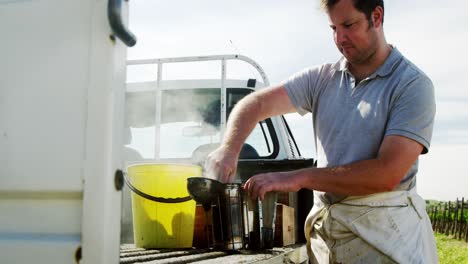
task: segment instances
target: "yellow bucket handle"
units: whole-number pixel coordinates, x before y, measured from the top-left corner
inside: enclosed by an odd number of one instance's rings
[[[124,173],[124,178],[125,182],[130,189],[137,194],[142,197],[156,202],[165,203],[179,203],[186,202],[192,200],[192,197],[188,196],[185,197],[171,198],[156,197],[143,192],[139,190],[134,186],[133,186],[128,178],[126,173]]]

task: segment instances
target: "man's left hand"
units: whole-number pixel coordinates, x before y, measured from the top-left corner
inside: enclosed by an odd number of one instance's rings
[[[284,192],[295,192],[300,189],[299,185],[296,181],[294,176],[289,173],[285,172],[271,172],[269,173],[257,174],[246,181],[244,188],[252,199],[256,199],[259,198],[263,200],[267,192],[275,191]]]

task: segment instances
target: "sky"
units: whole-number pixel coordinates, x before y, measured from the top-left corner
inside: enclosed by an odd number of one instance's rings
[[[128,59],[141,59],[226,54],[240,54],[250,57],[260,64],[268,76],[271,84],[278,83],[298,71],[319,64],[337,61],[341,56],[334,45],[326,14],[321,11],[317,0],[170,0],[131,0],[129,4],[129,28],[138,37],[137,45],[127,50]],[[447,2],[435,0],[386,0],[384,30],[387,41],[396,47],[431,78],[435,87],[437,110],[433,136],[429,153],[421,156],[418,177],[418,191],[424,199],[451,200],[463,197],[468,198],[468,86],[461,76],[468,67],[468,62],[465,51],[468,40],[468,24],[464,18],[468,5],[468,1],[454,0]],[[311,115],[292,114],[287,117],[304,156],[314,158]]]

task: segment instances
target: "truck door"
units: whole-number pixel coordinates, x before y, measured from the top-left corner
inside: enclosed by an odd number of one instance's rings
[[[119,263],[119,232],[121,193],[120,152],[124,105],[126,46],[134,44],[135,40],[125,29],[127,6],[120,1],[69,0],[57,1],[31,1],[1,0],[0,5],[0,30],[2,37],[0,48],[0,171],[0,263],[77,263]]]

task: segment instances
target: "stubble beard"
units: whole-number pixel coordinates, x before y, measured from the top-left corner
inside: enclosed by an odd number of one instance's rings
[[[377,53],[378,42],[377,37],[374,32],[370,37],[370,39],[369,43],[366,48],[362,49],[356,48],[353,44],[351,52],[352,51],[354,51],[354,55],[350,54],[346,55],[343,48],[340,47],[339,50],[347,60],[349,63],[357,65],[361,65],[369,63],[374,58],[376,53]],[[371,28],[368,29],[371,30]]]

